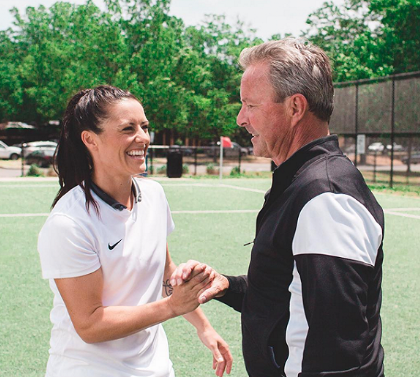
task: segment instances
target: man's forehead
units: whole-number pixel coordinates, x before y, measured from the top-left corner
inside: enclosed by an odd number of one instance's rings
[[[268,62],[261,61],[263,62],[258,62],[248,66],[244,72],[242,76],[242,80],[249,78],[269,77],[269,71],[270,67]]]
[[[249,96],[254,98],[258,91],[258,88],[262,86],[269,90],[267,87],[268,84],[273,90],[271,83],[269,72],[269,64],[265,62],[260,62],[262,63],[253,64],[247,67],[245,71],[242,76],[240,90],[241,101],[245,102],[250,99]]]

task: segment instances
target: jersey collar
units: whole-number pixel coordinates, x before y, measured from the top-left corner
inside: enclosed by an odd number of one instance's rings
[[[91,187],[93,192],[103,201],[114,209],[120,211],[121,211],[128,208],[127,207],[114,199],[100,188],[92,181],[91,182]],[[132,192],[134,196],[135,202],[137,203],[141,202],[142,198],[141,191],[139,186],[135,179],[132,179]]]

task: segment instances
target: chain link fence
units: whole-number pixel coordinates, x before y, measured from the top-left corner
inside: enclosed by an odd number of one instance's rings
[[[330,124],[331,132],[340,135],[340,145],[342,149],[362,172],[368,182],[373,182],[387,184],[391,187],[395,184],[401,184],[420,185],[420,71],[406,74],[394,75],[376,79],[355,81],[335,84],[335,107]]]

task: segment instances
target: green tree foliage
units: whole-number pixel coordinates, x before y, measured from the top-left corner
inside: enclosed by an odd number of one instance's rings
[[[260,42],[251,31],[247,34],[243,31],[243,25],[239,22],[233,27],[227,24],[223,16],[208,16],[200,27],[186,27],[181,19],[169,15],[170,0],[106,0],[107,11],[101,10],[90,0],[84,6],[59,1],[49,8],[43,6],[27,8],[23,16],[15,7],[12,11],[15,17],[14,28],[0,32],[0,120],[20,120],[42,124],[51,119],[60,119],[70,95],[83,88],[92,87],[101,84],[109,84],[130,90],[142,101],[151,124],[156,131],[174,130],[181,136],[213,139],[223,135],[231,135],[236,128],[235,119],[239,101],[238,94],[240,71],[236,63],[239,52],[243,47]]]
[[[235,118],[240,106],[239,89],[241,73],[237,61],[241,49],[263,42],[255,36],[255,30],[248,30],[239,20],[233,25],[228,24],[224,16],[208,15],[199,26],[186,27],[181,19],[169,15],[170,0],[105,0],[107,11],[97,7],[91,0],[82,6],[60,1],[49,8],[43,6],[27,8],[23,15],[14,7],[14,27],[0,32],[0,121],[18,120],[41,125],[52,119],[60,119],[69,98],[78,90],[102,84],[111,84],[131,91],[141,100],[154,129],[184,137],[216,140],[221,135],[233,136],[239,141],[243,136],[242,130],[236,126]],[[374,77],[420,69],[420,0],[345,0],[344,7],[337,7],[330,2],[308,17],[309,29],[303,34],[327,51],[335,64],[336,82]],[[270,39],[279,39],[281,35],[275,35]]]
[[[344,5],[339,8],[331,2],[327,2],[317,11],[309,15],[307,22],[309,29],[305,31],[303,35],[324,49],[332,59],[335,67],[335,80],[342,82],[352,80],[375,77],[404,72],[420,70],[420,0],[345,0]]]
[[[380,17],[383,36],[389,50],[387,52],[391,54],[394,69],[394,73],[400,73],[420,70],[420,0],[371,0],[369,7],[372,14],[376,14]]]

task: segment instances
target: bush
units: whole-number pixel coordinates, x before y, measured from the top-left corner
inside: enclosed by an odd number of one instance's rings
[[[29,176],[37,176],[35,177],[43,176],[43,174],[39,166],[35,164],[32,164],[29,169],[26,175]]]
[[[189,166],[187,164],[183,164],[182,169],[183,174],[189,174]]]
[[[230,176],[240,176],[241,174],[239,167],[240,166],[237,166],[233,167],[230,173]]]
[[[165,176],[167,169],[166,165],[163,165],[159,167],[156,170],[157,174],[164,174]]]
[[[49,177],[57,177],[57,174],[53,168],[54,167],[50,167],[47,171],[46,176]]]
[[[208,163],[206,166],[206,170],[207,174],[212,175],[214,175],[218,173],[217,169],[213,163]]]

